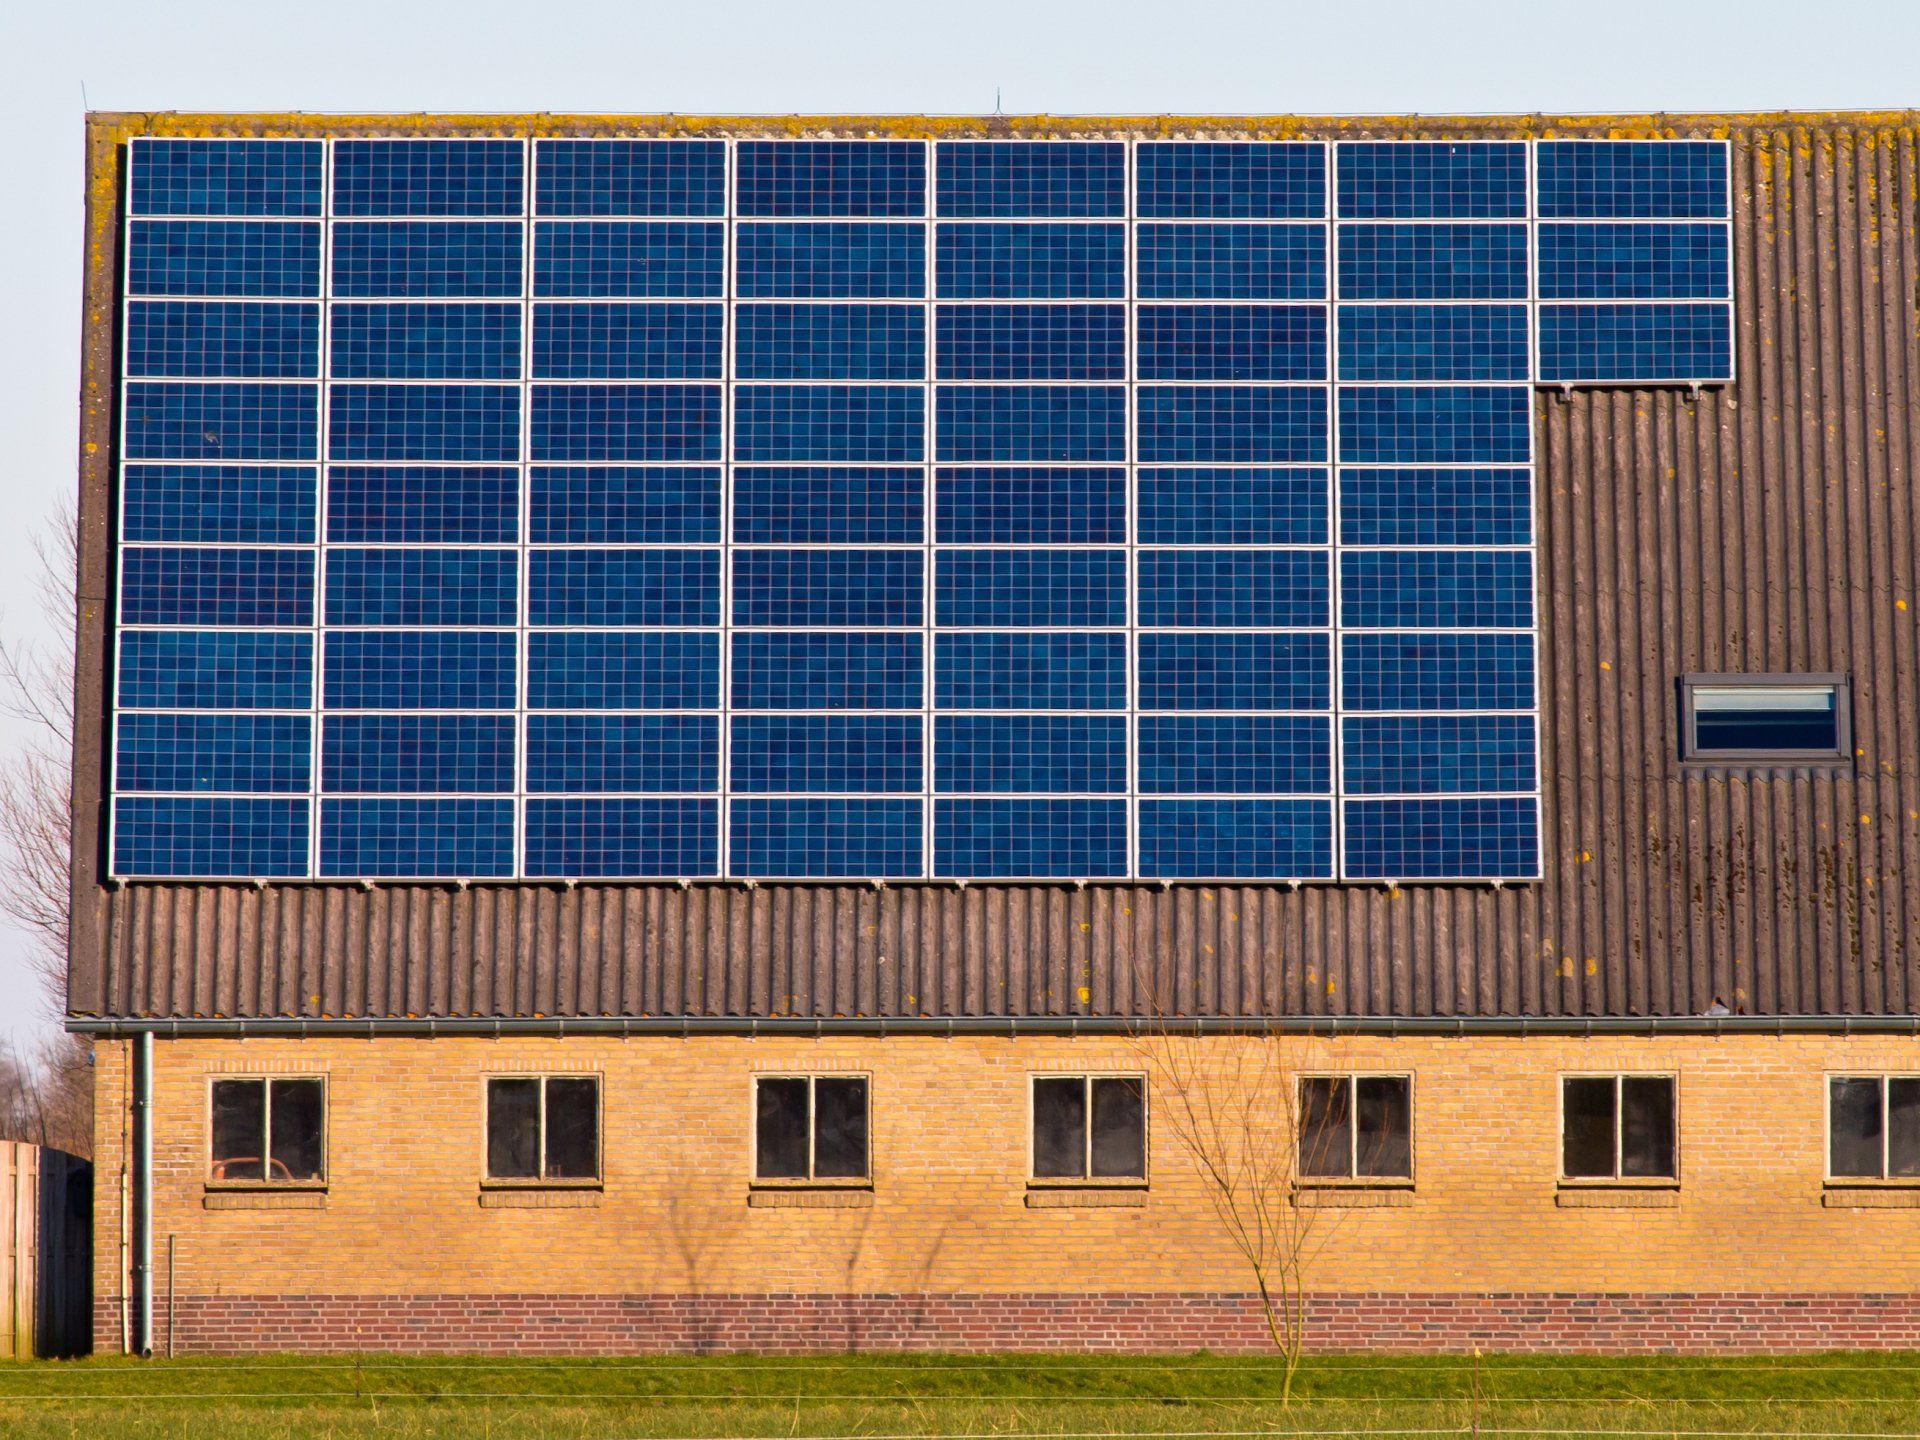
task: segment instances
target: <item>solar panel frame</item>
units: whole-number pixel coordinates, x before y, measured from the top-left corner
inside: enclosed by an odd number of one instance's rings
[[[547,213],[539,204],[543,144],[572,146],[681,144],[673,141],[509,139],[511,145],[519,147],[519,213],[506,219],[493,190],[478,213],[470,205],[449,216],[412,213],[405,202],[381,219],[335,214],[334,142],[313,142],[319,146],[320,193],[317,213],[291,219],[256,215],[249,219],[220,214],[218,211],[193,210],[189,218],[134,214],[132,195],[136,187],[129,184],[126,224],[279,226],[278,230],[261,234],[293,233],[289,226],[312,226],[319,234],[313,292],[282,296],[243,289],[239,293],[199,295],[178,294],[167,279],[169,273],[155,270],[150,255],[143,253],[141,279],[159,278],[141,286],[135,284],[135,245],[126,246],[122,257],[123,322],[137,305],[213,302],[216,306],[308,307],[318,319],[319,380],[246,376],[246,385],[307,385],[316,389],[311,454],[243,461],[288,473],[311,471],[314,486],[314,533],[307,544],[242,541],[220,537],[206,541],[163,541],[164,548],[191,553],[263,554],[290,551],[311,556],[310,624],[264,628],[167,623],[141,624],[124,614],[118,619],[121,633],[183,637],[174,653],[212,653],[203,641],[226,632],[241,636],[306,636],[311,649],[303,663],[294,651],[284,652],[287,664],[304,667],[306,714],[316,762],[310,764],[311,786],[298,796],[304,849],[303,874],[346,878],[325,850],[327,834],[349,834],[353,824],[343,812],[339,825],[329,825],[328,806],[357,800],[360,797],[323,794],[322,768],[317,759],[326,720],[329,715],[460,715],[462,713],[510,716],[513,730],[513,789],[505,798],[511,810],[511,860],[502,878],[549,878],[552,864],[543,858],[538,865],[529,850],[529,807],[540,805],[543,845],[564,843],[552,837],[565,834],[569,853],[600,856],[590,878],[621,878],[620,865],[634,865],[633,874],[624,878],[659,878],[659,867],[645,859],[649,853],[672,856],[677,864],[710,848],[712,865],[675,871],[680,874],[720,876],[729,870],[728,857],[737,853],[732,838],[735,787],[731,754],[736,707],[735,632],[793,637],[794,643],[806,643],[809,635],[839,636],[846,641],[865,635],[914,636],[918,643],[918,705],[910,709],[861,705],[762,709],[754,707],[739,708],[741,715],[786,716],[797,720],[809,715],[914,717],[918,725],[920,761],[917,787],[891,794],[886,812],[872,811],[882,826],[873,839],[899,835],[904,812],[895,802],[911,802],[917,826],[918,865],[912,874],[901,873],[883,878],[970,878],[970,869],[955,870],[940,863],[943,804],[960,804],[940,789],[937,746],[943,717],[992,718],[993,716],[1058,717],[1064,725],[1032,732],[1066,738],[1078,733],[1076,725],[1106,723],[1101,717],[1124,717],[1126,792],[1121,798],[1125,816],[1124,864],[1113,877],[1203,880],[1245,879],[1247,874],[1143,874],[1143,801],[1155,808],[1155,825],[1163,813],[1203,828],[1210,823],[1226,828],[1210,832],[1217,846],[1222,835],[1268,836],[1314,834],[1300,830],[1301,805],[1325,806],[1328,835],[1327,864],[1314,863],[1301,875],[1257,875],[1268,880],[1330,880],[1344,876],[1354,880],[1534,879],[1539,874],[1540,794],[1538,784],[1539,753],[1538,613],[1531,613],[1525,626],[1407,631],[1394,626],[1377,629],[1350,626],[1342,613],[1342,556],[1368,551],[1438,549],[1473,554],[1525,552],[1531,593],[1537,596],[1537,535],[1532,514],[1527,514],[1528,532],[1511,543],[1492,547],[1483,543],[1410,547],[1408,544],[1363,546],[1346,537],[1342,514],[1343,474],[1359,468],[1346,459],[1342,444],[1340,403],[1343,390],[1422,385],[1434,390],[1485,388],[1485,380],[1394,373],[1395,378],[1341,379],[1339,364],[1340,238],[1344,226],[1443,223],[1447,225],[1516,225],[1516,216],[1364,218],[1340,214],[1337,158],[1349,142],[1278,142],[1294,149],[1317,151],[1323,212],[1318,218],[1309,218],[1299,201],[1239,196],[1212,197],[1195,209],[1212,209],[1212,214],[1179,215],[1169,212],[1165,201],[1152,216],[1139,213],[1141,149],[1149,145],[1184,146],[1194,151],[1276,143],[1250,140],[1206,142],[1100,142],[1116,148],[1124,194],[1122,214],[1090,213],[1079,199],[1059,197],[1037,208],[1040,214],[1009,207],[997,199],[993,204],[971,206],[995,213],[962,216],[939,214],[940,155],[946,142],[912,142],[925,154],[922,214],[872,221],[837,213],[819,216],[743,216],[738,212],[738,141],[712,141],[718,146],[724,180],[720,214],[675,215],[633,200],[636,214],[615,213],[591,197],[564,215]],[[1526,637],[1532,665],[1530,705],[1520,710],[1458,712],[1532,716],[1534,789],[1510,795],[1473,789],[1460,798],[1468,809],[1509,800],[1531,804],[1534,863],[1531,867],[1510,867],[1497,874],[1376,874],[1377,867],[1348,854],[1346,832],[1349,805],[1342,758],[1343,734],[1347,714],[1390,720],[1398,716],[1414,719],[1451,713],[1424,708],[1407,711],[1355,708],[1349,698],[1346,636],[1448,634]],[[413,468],[423,473],[451,463],[481,464],[476,458],[462,461],[422,453],[397,461],[330,459],[336,445],[334,405],[331,402],[337,386],[383,385],[397,398],[404,392],[422,400],[433,398],[425,386],[449,387],[471,395],[497,389],[522,396],[512,408],[515,453],[487,463],[506,466],[518,477],[514,541],[502,550],[514,553],[515,593],[512,602],[512,624],[492,627],[422,628],[417,623],[373,625],[330,621],[327,589],[333,549],[432,552],[464,549],[470,543],[446,536],[409,542],[356,537],[347,541],[329,531],[334,469],[356,465]],[[1188,544],[1150,540],[1142,533],[1142,471],[1159,467],[1142,451],[1142,388],[1160,387],[1156,393],[1170,395],[1176,389],[1221,400],[1242,394],[1250,399],[1263,393],[1306,387],[1323,397],[1326,454],[1315,462],[1325,472],[1325,534],[1323,544],[1303,545],[1297,543],[1236,543],[1198,534]],[[664,452],[639,458],[550,459],[535,454],[539,437],[536,395],[558,396],[572,387],[599,385],[601,389],[628,392],[633,397],[656,381],[644,381],[640,386],[596,373],[561,377],[538,374],[534,341],[542,316],[566,307],[658,307],[663,315],[670,306],[717,305],[721,316],[719,375],[697,382],[696,390],[711,389],[714,437],[711,443],[718,450],[710,459],[692,461],[668,456]],[[579,795],[530,788],[528,742],[534,716],[544,724],[592,717],[709,716],[716,728],[719,762],[713,786],[680,793],[647,793],[669,809],[657,807],[643,815],[629,804],[629,794],[595,791]],[[348,634],[487,635],[511,637],[514,661],[512,709],[481,703],[476,712],[436,704],[430,710],[383,710],[377,706],[330,707],[325,689],[329,632],[337,633],[344,647]],[[665,471],[690,467],[715,471],[719,492],[720,532],[710,544],[683,540],[590,542],[583,546],[579,540],[543,542],[533,532],[533,471],[580,464],[591,471],[603,466]],[[1260,626],[1162,628],[1143,624],[1141,588],[1144,557],[1171,556],[1179,551],[1212,552],[1224,556],[1318,552],[1326,556],[1328,622],[1321,627]],[[711,551],[718,583],[715,624],[668,623],[639,628],[536,625],[534,580],[535,556],[569,549],[575,551],[627,551],[636,557],[643,551]],[[904,625],[833,627],[826,629],[799,623],[771,626],[739,626],[736,553],[765,552],[770,544],[791,554],[798,550],[887,552],[915,555],[921,610]],[[917,540],[903,534],[896,543],[849,535],[843,542],[809,538],[780,542],[771,535],[753,540],[743,538],[738,529],[736,467],[773,463],[831,468],[835,473],[848,473],[862,466],[884,465],[918,472],[921,505],[921,532]],[[737,320],[742,303],[796,310],[808,306],[889,306],[914,308],[923,317],[921,376],[876,379],[799,379],[804,363],[796,367],[794,379],[744,377],[738,361]],[[1147,711],[1143,702],[1147,699],[1143,652],[1148,637],[1324,637],[1328,667],[1323,709],[1249,709],[1244,704],[1218,711],[1185,708]],[[1183,732],[1211,715],[1235,718],[1234,734],[1267,733],[1255,721],[1323,720],[1327,728],[1331,764],[1326,790],[1272,796],[1248,792],[1239,779],[1219,796],[1144,794],[1141,789],[1142,724]],[[518,310],[519,339],[517,375],[455,378],[438,374],[362,377],[334,373],[335,307],[441,307],[459,310],[468,305]],[[1061,540],[1035,532],[1005,543],[986,542],[977,537],[944,534],[940,518],[941,474],[956,465],[1011,474],[1037,465],[1090,472],[1117,468],[1124,476],[1124,533],[1115,541],[1108,539]],[[1124,593],[1118,597],[1117,623],[1105,626],[942,625],[938,597],[944,558],[993,552],[1013,556],[1025,554],[1030,568],[1042,562],[1042,551],[1059,555],[1062,563],[1076,551],[1091,557],[1099,554],[1118,555]],[[710,638],[717,645],[718,677],[704,706],[586,709],[535,703],[535,642],[604,636],[607,640],[648,636]],[[1124,696],[1102,695],[1097,686],[1086,691],[1085,699],[1124,699],[1124,709],[1090,708],[1078,702],[1069,709],[1021,706],[1011,710],[943,705],[936,685],[943,670],[942,638],[1005,636],[1025,643],[1064,638],[1088,643],[1104,635],[1120,638],[1124,646]],[[752,462],[741,454],[735,401],[758,386],[784,386],[850,393],[914,390],[921,400],[914,442],[921,453],[880,459],[852,458]],[[355,225],[503,225],[517,228],[517,293],[509,296],[420,291],[412,296],[366,294],[364,283],[356,285],[354,296],[336,295],[335,239]],[[951,308],[1000,310],[1010,316],[1029,311],[1042,319],[1042,312],[1061,316],[1083,306],[1120,307],[1125,339],[1124,375],[1116,378],[1076,374],[1024,380],[1015,370],[989,377],[942,376],[938,368],[941,315]],[[708,293],[706,280],[686,287],[692,294],[558,295],[540,281],[544,226],[612,227],[637,223],[662,226],[704,225],[720,232],[718,294]],[[968,233],[1016,234],[1028,238],[1095,232],[1087,227],[1108,227],[1118,235],[1120,246],[1120,294],[1065,294],[1053,292],[1015,300],[1002,295],[942,294],[942,227],[965,227]],[[1016,387],[1028,387],[1029,393],[1021,403],[1049,404],[1080,392],[1117,389],[1121,399],[1119,453],[1108,460],[1089,450],[1083,458],[1040,457],[1037,453],[1024,460],[990,451],[984,458],[968,459],[943,452],[940,425],[942,395],[948,395],[958,404],[966,391],[979,392],[982,397],[999,390],[1011,396]],[[773,297],[761,287],[749,296],[740,292],[740,235],[753,227],[792,226],[796,235],[806,233],[798,227],[840,226],[842,230],[816,234],[847,234],[845,226],[884,222],[895,239],[917,231],[917,273],[908,278],[890,258],[884,273],[892,277],[883,293],[831,296],[819,294]],[[1232,238],[1266,232],[1269,238],[1316,231],[1321,236],[1318,294],[1301,295],[1297,278],[1281,286],[1278,292],[1254,297],[1214,293],[1175,295],[1164,293],[1165,276],[1173,271],[1157,271],[1156,294],[1143,293],[1142,240],[1166,238],[1184,245],[1203,234],[1218,233]],[[1319,379],[1275,371],[1282,378],[1257,378],[1235,372],[1232,348],[1206,352],[1217,335],[1247,331],[1256,312],[1284,307],[1316,309],[1324,314],[1324,359],[1320,365]],[[401,847],[395,854],[445,854],[447,844],[498,846],[498,831],[485,829],[507,811],[432,807],[430,792],[420,794],[421,803],[409,821],[400,810],[355,811],[375,828],[367,832],[375,845],[391,842]],[[1621,384],[1621,376],[1569,379],[1541,376],[1537,317],[1543,304],[1651,304],[1651,299],[1558,298],[1542,301],[1539,272],[1541,217],[1537,200],[1539,146],[1558,142],[1533,142],[1525,145],[1527,200],[1523,222],[1527,230],[1525,306],[1534,323],[1528,324],[1531,374],[1502,383],[1528,395],[1529,430],[1531,416],[1531,386],[1537,384]],[[239,853],[221,835],[268,834],[257,827],[268,822],[267,812],[245,808],[255,802],[252,792],[213,796],[227,811],[207,808],[203,796],[141,796],[180,803],[179,816],[202,815],[181,834],[181,847],[167,853],[186,856]],[[1214,360],[1195,360],[1203,369],[1179,379],[1142,376],[1141,314],[1155,308],[1182,309],[1196,322],[1206,320],[1187,340],[1201,348],[1194,355],[1213,354]],[[1070,827],[1066,834],[1111,835],[1109,823],[1076,802],[1071,791],[1056,798],[1044,795],[965,795],[975,817],[998,826],[1017,811],[1038,824],[1052,823],[1047,816]],[[115,873],[132,877],[147,873],[143,867],[125,865],[120,847],[119,802],[123,793],[119,783],[120,710],[165,718],[288,715],[282,708],[116,705],[110,726],[111,793],[115,803],[109,808],[109,851]],[[818,817],[858,851],[862,823],[859,807],[841,803],[854,798],[815,791],[794,792],[794,800],[840,807]],[[236,462],[183,453],[174,456],[135,455],[126,435],[130,406],[121,407],[121,456],[125,467],[138,465],[158,471],[178,467],[210,467]],[[1368,307],[1404,306],[1410,316],[1415,308],[1490,303],[1475,297],[1368,297]],[[657,684],[668,684],[659,695],[691,699],[688,679],[648,679],[637,689],[623,681],[617,698],[633,701],[656,693]],[[1654,226],[1672,223],[1675,217],[1635,216],[1554,217],[1550,223]],[[281,831],[259,852],[274,879],[287,874],[292,838]],[[123,597],[127,594],[127,560],[156,540],[123,531],[115,557]],[[1046,873],[1000,873],[997,867],[988,867],[994,880],[1045,880],[1096,877],[1070,868],[1041,867]],[[171,680],[169,695],[239,697],[235,688]],[[802,866],[793,876],[756,872],[754,878],[824,880],[868,877],[865,872],[851,875],[839,871]],[[1493,457],[1463,458],[1448,463],[1451,470],[1464,471],[1497,463],[1532,474],[1531,444],[1524,465]],[[206,390],[206,398],[215,399],[209,383],[231,383],[231,377],[168,375],[165,383]],[[1197,466],[1223,475],[1246,461],[1220,458],[1163,462],[1166,467]],[[1303,473],[1298,459],[1263,459],[1247,474]],[[761,801],[783,798],[754,792],[755,822],[763,821],[770,814],[807,815],[806,803],[771,812]],[[450,693],[483,699],[489,691],[471,688],[480,682],[480,671],[460,677]],[[580,733],[653,733],[650,726],[587,725]],[[906,698],[899,686],[904,674],[886,680],[883,693],[866,681],[868,696],[884,693],[890,702]],[[970,140],[964,143],[972,155],[996,145],[1043,145],[1057,142]],[[146,828],[138,837],[146,843],[163,843],[151,823],[157,811],[135,809]],[[458,878],[438,873],[411,875],[375,866],[385,880]],[[129,334],[133,326],[122,323],[122,374],[132,380]],[[251,312],[242,307],[207,311],[245,324]],[[137,173],[141,147],[166,142],[136,138],[129,150]],[[176,392],[184,416],[200,392],[184,388]],[[620,837],[622,824],[638,824],[649,840]],[[1163,702],[1170,698],[1165,675],[1154,681],[1153,696]],[[962,821],[958,812],[944,833],[961,836],[972,821]],[[1670,383],[1720,383],[1714,377],[1673,376]],[[807,851],[785,842],[765,854],[797,855]],[[481,801],[484,791],[467,791],[454,795],[462,804]],[[914,662],[906,651],[893,651],[888,666]],[[1395,796],[1367,793],[1364,803],[1400,802]],[[1726,228],[1730,238],[1730,205],[1712,222]],[[1628,377],[1634,384],[1668,383],[1667,377]],[[436,816],[456,825],[457,831],[435,832]],[[1278,254],[1301,256],[1309,253],[1290,242]],[[382,802],[410,798],[404,792],[380,792]],[[1156,831],[1156,855],[1165,852],[1167,841]],[[1223,173],[1241,173],[1236,161],[1219,167]],[[428,827],[408,837],[405,826],[417,823]],[[158,874],[196,874],[200,871],[159,869]],[[490,859],[485,867],[487,879],[501,867]],[[1452,144],[1512,144],[1510,141],[1467,141]],[[859,141],[818,141],[814,145],[860,144]],[[1293,841],[1281,846],[1285,853],[1299,855]],[[497,848],[461,852],[497,856]],[[1285,165],[1299,169],[1299,155],[1289,156]],[[1217,321],[1230,329],[1216,333],[1208,328]],[[188,316],[195,312],[178,308],[165,314]],[[280,825],[286,816],[274,810],[272,824]],[[272,287],[304,290],[303,282]],[[1215,805],[1213,812],[1192,809],[1193,805]],[[1029,856],[1044,856],[1045,850],[1028,847]],[[1242,621],[1258,618],[1247,613],[1230,616]],[[587,689],[575,686],[576,698],[586,698]],[[1412,331],[1417,336],[1421,322],[1411,318]],[[656,842],[665,849],[648,852],[645,847]],[[356,141],[362,148],[384,141]],[[1248,444],[1249,431],[1234,442]],[[1175,800],[1189,809],[1167,808]],[[1732,169],[1725,167],[1729,194]],[[992,802],[983,812],[975,802]],[[895,849],[886,853],[904,856],[908,852]],[[178,353],[196,353],[190,344]],[[1731,267],[1731,244],[1724,246]],[[479,212],[493,217],[485,220],[474,218]],[[1730,314],[1731,298],[1721,302]],[[1193,282],[1203,289],[1213,281]],[[466,141],[435,142],[455,146]],[[1156,642],[1156,654],[1168,648]],[[685,386],[686,381],[674,380],[668,384]],[[1254,827],[1243,832],[1237,829],[1242,824]],[[154,231],[155,244],[165,237]],[[885,839],[887,845],[897,845],[897,839]],[[552,688],[543,680],[543,694]],[[1686,223],[1706,223],[1692,217]],[[1005,733],[1020,733],[1017,725]],[[1201,853],[1187,848],[1181,854]]]

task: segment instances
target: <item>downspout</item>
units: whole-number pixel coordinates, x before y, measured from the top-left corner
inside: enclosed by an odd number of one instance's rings
[[[136,1035],[135,1090],[133,1104],[136,1139],[134,1187],[134,1284],[137,1303],[137,1327],[132,1351],[146,1358],[152,1354],[154,1335],[153,1235],[153,1033],[149,1030]]]

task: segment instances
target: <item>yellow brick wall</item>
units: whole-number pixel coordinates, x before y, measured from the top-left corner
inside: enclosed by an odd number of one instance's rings
[[[1151,1186],[1144,1208],[1027,1208],[1027,1076],[1038,1071],[1141,1069],[1138,1048],[1124,1039],[703,1039],[163,1040],[156,1043],[156,1258],[163,1286],[167,1238],[173,1235],[181,1294],[608,1293],[822,1291],[1239,1291],[1247,1281],[1165,1121],[1150,1126]],[[1319,1221],[1313,1288],[1329,1291],[1920,1291],[1920,1209],[1833,1209],[1823,1204],[1824,1075],[1920,1070],[1920,1042],[1902,1037],[1719,1038],[1362,1038],[1278,1042],[1299,1068],[1412,1073],[1417,1186],[1408,1206],[1330,1211]],[[865,1071],[872,1075],[873,1206],[847,1209],[749,1209],[750,1080],[756,1072]],[[324,1210],[212,1211],[204,1209],[209,1079],[215,1074],[316,1072],[329,1077],[330,1185]],[[587,1070],[604,1077],[604,1195],[597,1209],[480,1209],[484,1077],[500,1071]],[[1557,1206],[1559,1075],[1593,1071],[1671,1071],[1679,1076],[1681,1186],[1673,1209],[1576,1209]],[[97,1294],[119,1295],[130,1042],[99,1043]]]

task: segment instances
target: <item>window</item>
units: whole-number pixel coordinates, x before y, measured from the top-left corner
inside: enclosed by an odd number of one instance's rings
[[[1920,1076],[1831,1077],[1828,1090],[1829,1177],[1839,1179],[1920,1179]]]
[[[211,1181],[298,1184],[321,1183],[325,1174],[325,1081],[319,1078],[219,1079],[211,1084]]]
[[[1851,754],[1849,687],[1844,675],[1733,675],[1689,675],[1682,679],[1682,748],[1684,760],[1699,762],[1782,761],[1845,761]]]
[[[1302,1078],[1299,1087],[1299,1177],[1307,1179],[1410,1179],[1412,1174],[1411,1131],[1411,1078],[1406,1076],[1329,1076]]]
[[[596,1077],[498,1077],[487,1082],[487,1176],[490,1180],[575,1182],[597,1180],[600,1173],[600,1086]]]
[[[1676,1085],[1673,1076],[1628,1076],[1568,1077],[1563,1080],[1562,1113],[1563,1135],[1563,1176],[1569,1179],[1676,1179]]]
[[[1134,1076],[1080,1076],[1034,1077],[1032,1089],[1032,1174],[1040,1180],[1073,1180],[1145,1179],[1146,1173],[1146,1114],[1144,1077]]]
[[[862,1180],[869,1176],[869,1099],[867,1078],[855,1076],[805,1076],[801,1077],[761,1077],[756,1082],[755,1111],[755,1175],[758,1180],[796,1181],[831,1181]]]

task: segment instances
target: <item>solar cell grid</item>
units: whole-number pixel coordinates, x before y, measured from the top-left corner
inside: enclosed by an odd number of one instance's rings
[[[591,877],[1529,878],[1540,862],[1532,557],[1531,384],[1705,382],[1732,374],[1725,147],[1717,144],[1159,141],[416,140],[318,141],[135,142],[128,191],[113,868],[127,875]]]

